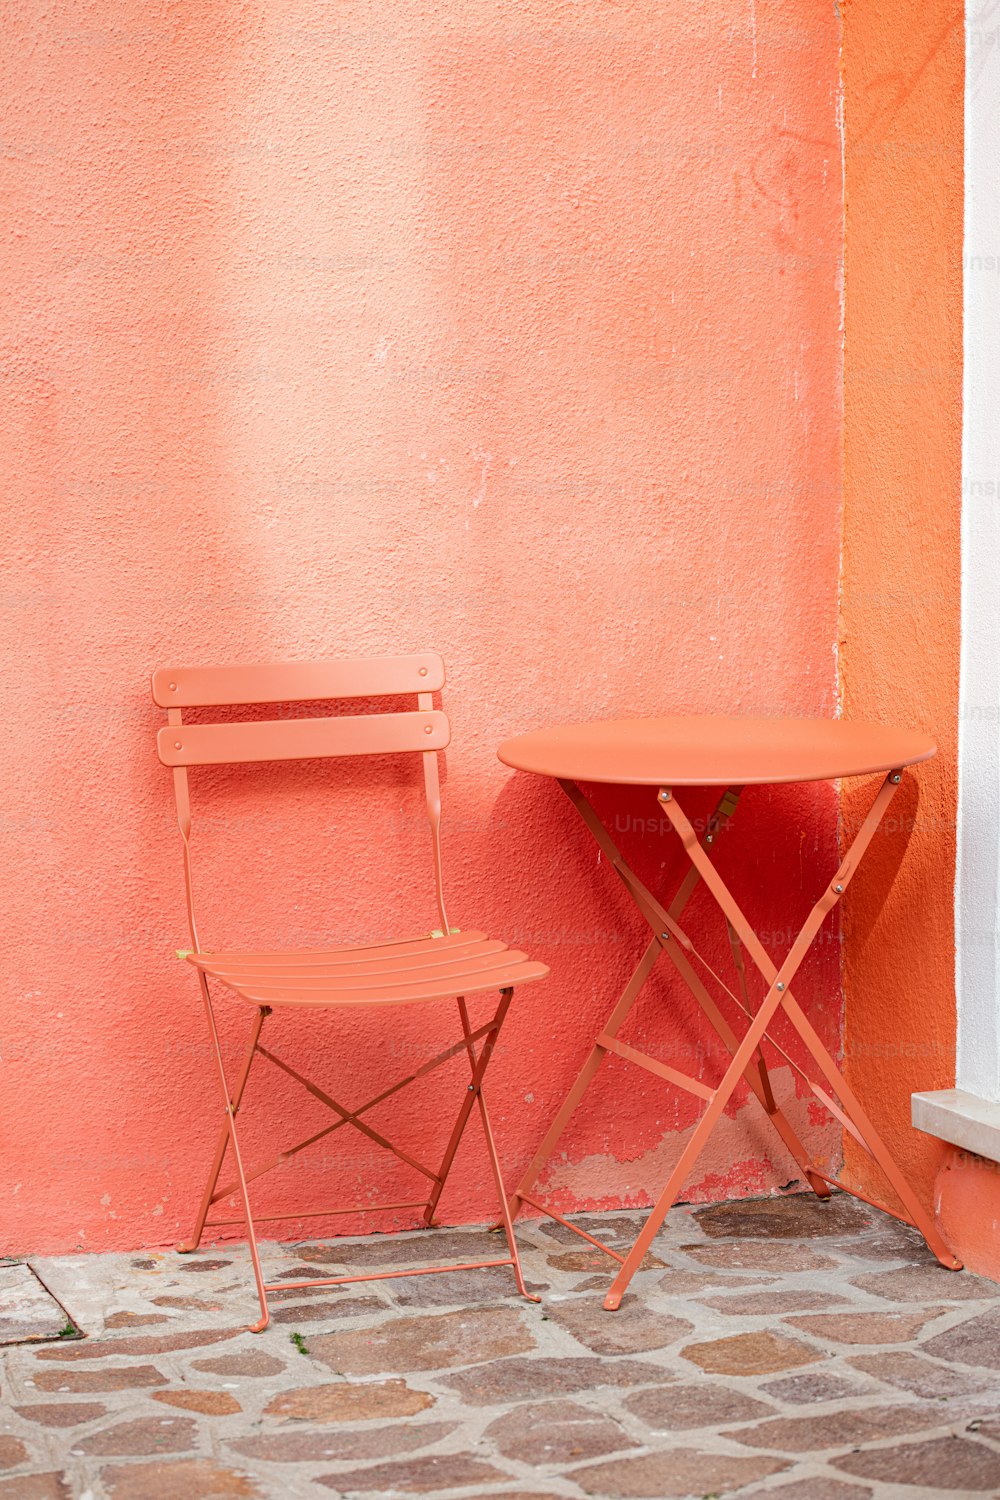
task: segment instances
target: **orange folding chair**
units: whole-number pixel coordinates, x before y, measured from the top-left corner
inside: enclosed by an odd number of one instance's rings
[[[445,713],[433,708],[433,694],[444,686],[444,666],[436,654],[305,663],[185,668],[155,671],[152,680],[152,699],[167,711],[168,724],[157,733],[159,760],[172,769],[183,851],[186,895],[192,950],[180,953],[195,969],[202,994],[225,1116],[191,1239],[177,1248],[184,1254],[197,1249],[206,1228],[239,1221],[207,1218],[214,1204],[239,1194],[262,1315],[251,1331],[261,1332],[269,1322],[267,1294],[280,1288],[264,1282],[247,1184],[346,1124],[400,1159],[424,1179],[423,1196],[413,1202],[373,1205],[379,1211],[421,1208],[424,1223],[430,1227],[470,1114],[478,1107],[507,1239],[507,1257],[456,1266],[431,1266],[376,1274],[280,1282],[281,1290],[510,1265],[520,1294],[537,1302],[526,1290],[483,1089],[483,1078],[517,984],[544,978],[549,969],[481,932],[449,928],[442,881],[438,752],[448,745],[451,733]],[[192,882],[189,768],[197,766],[410,752],[422,755],[440,928],[427,934],[373,945],[285,951],[203,951],[197,931]],[[396,1005],[437,1002],[456,999],[463,1037],[394,1084],[359,1105],[347,1108],[260,1043],[265,1021],[276,1012],[303,1015],[322,1007],[366,1007],[376,1014]],[[336,1116],[335,1122],[249,1171],[243,1165],[237,1130],[237,1116],[254,1060],[260,1056],[295,1080]],[[362,1118],[368,1111],[464,1051],[471,1074],[439,1166],[427,1166],[394,1144]],[[183,709],[404,697],[416,694],[415,710],[208,724],[183,723]],[[209,980],[251,1006],[253,1015],[247,1050],[233,1082],[226,1077]],[[501,998],[492,1017],[473,1028],[465,997],[497,989]],[[265,1216],[272,1221],[368,1211],[372,1205]],[[235,1180],[218,1185],[227,1152],[231,1151]]]

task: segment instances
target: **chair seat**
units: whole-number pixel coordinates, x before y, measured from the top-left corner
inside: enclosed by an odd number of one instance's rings
[[[489,940],[483,932],[472,931],[394,941],[376,945],[276,952],[186,953],[188,961],[251,1003],[261,1006],[322,1007],[431,1001],[511,987],[547,977],[548,968],[498,940]]]

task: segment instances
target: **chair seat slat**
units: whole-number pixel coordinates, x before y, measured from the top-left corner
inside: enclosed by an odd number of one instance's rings
[[[374,972],[412,971],[416,969],[462,963],[511,950],[500,940],[488,940],[457,950],[444,948],[429,952],[430,944],[438,945],[431,938],[423,949],[404,956],[392,955],[391,948],[383,958],[367,957],[353,961],[344,959],[326,964],[305,966],[293,963],[284,965],[264,964],[250,960],[239,962],[216,961],[200,965],[216,975],[242,981],[248,977],[266,984],[275,976],[282,982],[290,974],[294,974],[297,982],[306,983]]]
[[[541,963],[523,960],[503,969],[482,970],[462,976],[443,976],[402,985],[373,984],[364,988],[337,987],[326,990],[305,990],[292,984],[263,990],[237,984],[229,979],[220,981],[248,1002],[265,1006],[293,1005],[301,1008],[387,1004],[405,1004],[465,996],[521,985],[548,977],[549,969]]]
[[[229,970],[205,970],[209,974],[230,985],[254,993],[291,988],[307,993],[313,991],[347,991],[374,987],[404,987],[436,978],[471,977],[489,973],[524,961],[527,955],[519,950],[511,950],[498,943],[492,953],[436,962],[415,962],[407,967],[377,968],[366,966],[347,973],[303,974],[299,971],[277,974],[242,973]]]
[[[196,967],[221,969],[236,963],[258,965],[263,968],[272,966],[309,968],[314,965],[347,960],[353,962],[378,961],[385,957],[399,957],[426,951],[430,938],[425,934],[417,938],[389,939],[376,944],[340,944],[321,949],[247,950],[215,950],[199,953],[186,953],[185,957]],[[486,940],[486,933],[478,930],[470,930],[433,937],[435,949],[450,951],[467,948]]]

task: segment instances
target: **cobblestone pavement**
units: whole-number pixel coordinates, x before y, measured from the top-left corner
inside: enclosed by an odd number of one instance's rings
[[[536,1307],[513,1296],[506,1269],[277,1295],[265,1334],[244,1331],[256,1313],[245,1247],[37,1260],[33,1267],[87,1337],[10,1345],[3,1351],[0,1500],[197,1500],[201,1497],[508,1497],[778,1497],[782,1500],[889,1500],[1000,1495],[1000,1285],[939,1270],[915,1233],[841,1195],[825,1206],[805,1197],[676,1209],[618,1314],[601,1310],[610,1261],[553,1221],[524,1223],[520,1233],[527,1275],[544,1300]],[[270,1279],[496,1256],[497,1241],[480,1228],[263,1247]],[[629,1242],[642,1216],[616,1212],[577,1221],[616,1245]]]

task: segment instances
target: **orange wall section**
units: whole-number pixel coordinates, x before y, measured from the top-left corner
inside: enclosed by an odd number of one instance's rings
[[[634,914],[556,787],[501,768],[494,748],[505,737],[549,720],[679,711],[828,714],[834,711],[840,492],[841,181],[837,25],[833,5],[708,0],[703,6],[367,3],[282,0],[216,7],[89,3],[72,17],[12,0],[1,90],[7,223],[2,252],[7,537],[5,723],[5,993],[0,1100],[0,1252],[166,1244],[188,1227],[220,1118],[197,988],[172,953],[185,942],[179,841],[147,686],[153,666],[435,648],[446,657],[454,741],[448,756],[444,844],[451,918],[521,943],[554,971],[517,1003],[492,1071],[492,1111],[511,1177],[530,1154],[644,942]],[[385,801],[349,766],[203,774],[194,849],[206,942],[319,944],[432,926],[430,867],[417,819],[419,787],[389,767]],[[613,1062],[548,1181],[563,1206],[647,1202],[691,1117],[687,1103]],[[763,933],[794,932],[837,852],[837,805],[831,787],[747,794],[743,837],[719,852]],[[282,1049],[350,1102],[373,1093],[453,1032],[447,1016],[409,1015],[377,1043],[367,1025],[316,1020]],[[345,1132],[260,1194],[266,1206],[407,1196],[408,1177]],[[689,1189],[693,1197],[767,1191],[795,1176],[753,1109],[737,1105]],[[670,882],[680,861],[652,802],[625,795],[603,799],[613,829],[643,878]],[[639,1020],[665,1055],[715,1078],[691,1013],[656,982]],[[262,1149],[261,1108],[285,1113],[284,1145],[327,1117],[271,1078],[242,1114],[250,1159]],[[837,934],[803,970],[801,991],[831,1046],[841,1031]],[[455,1222],[492,1213],[479,1146],[469,1144],[442,1209]],[[456,1074],[412,1139],[410,1109],[385,1108],[380,1127],[432,1154],[465,1082]],[[931,677],[899,636],[891,646],[912,695]],[[893,691],[884,656],[869,673],[848,647],[852,683]],[[939,708],[892,701],[890,716],[939,726]],[[248,1018],[234,1009],[225,1023],[226,1059],[236,1058]],[[816,1125],[824,1159],[837,1160],[839,1132]]]
[[[942,1234],[969,1271],[1000,1281],[1000,1165],[951,1146],[943,1148],[943,1159],[935,1181],[935,1210]]]
[[[871,718],[926,729],[937,739],[938,756],[907,778],[843,905],[846,1070],[898,1160],[929,1204],[945,1147],[910,1126],[910,1093],[954,1085],[955,1010],[953,921],[960,616],[961,417],[964,31],[962,6],[939,0],[920,6],[883,0],[848,0],[842,5],[845,160],[844,533],[839,652],[844,717]],[[847,1141],[848,1180],[879,1197],[886,1187],[863,1154]],[[871,801],[872,787],[844,786],[842,808],[846,839]]]

